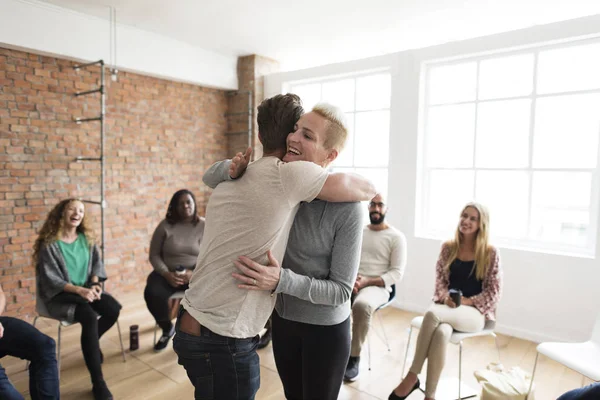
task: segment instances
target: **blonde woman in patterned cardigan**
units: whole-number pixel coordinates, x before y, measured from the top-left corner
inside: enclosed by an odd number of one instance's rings
[[[418,377],[426,358],[428,361],[425,400],[434,400],[437,385],[445,362],[446,349],[453,330],[465,332],[475,332],[483,330],[486,320],[495,320],[495,311],[501,295],[502,272],[498,250],[488,243],[489,227],[489,215],[487,209],[478,203],[469,203],[462,210],[454,239],[443,244],[436,266],[436,281],[433,299],[434,303],[426,313],[419,333],[414,359],[409,372],[389,396],[389,400],[402,400],[419,387]],[[462,291],[463,296],[458,307],[449,296],[449,289],[458,289]]]

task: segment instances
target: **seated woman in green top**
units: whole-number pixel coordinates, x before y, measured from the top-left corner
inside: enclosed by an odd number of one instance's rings
[[[106,278],[106,272],[92,233],[86,223],[84,203],[76,199],[68,199],[60,202],[51,210],[40,231],[34,246],[33,256],[36,267],[37,288],[40,298],[53,318],[80,323],[82,327],[81,343],[84,359],[91,376],[94,400],[111,400],[113,397],[104,380],[101,365],[103,357],[99,345],[99,338],[117,321],[121,306],[113,297],[103,291],[101,284]]]

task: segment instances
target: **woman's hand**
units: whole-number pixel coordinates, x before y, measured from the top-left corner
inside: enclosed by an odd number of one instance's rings
[[[94,292],[96,296],[96,299],[100,300],[103,290],[100,284],[98,283],[93,285],[92,284],[91,288]]]
[[[182,276],[177,274],[174,272],[167,271],[169,272],[166,272],[162,275],[172,287],[178,287],[183,285],[186,283],[182,277]]]
[[[78,287],[76,293],[89,302],[92,302],[96,300],[96,294],[94,290],[83,287]]]
[[[456,305],[450,297],[449,296],[445,299],[444,304],[447,306],[451,308],[456,308]]]
[[[232,179],[235,179],[241,176],[246,169],[248,165],[250,160],[250,156],[252,152],[252,148],[249,146],[245,153],[238,152],[234,158],[233,158],[229,168],[229,174]]]
[[[183,280],[185,285],[189,284],[190,281],[194,270],[186,269],[185,274],[182,275]]]
[[[473,306],[474,303],[472,299],[470,298],[461,296],[461,304],[467,306]]]
[[[269,261],[269,265],[261,265],[247,257],[241,255],[234,263],[241,273],[232,273],[232,277],[244,283],[238,285],[239,288],[251,290],[267,290],[271,291],[275,289],[279,283],[280,273],[281,269],[278,262],[274,258],[270,250],[267,253]]]

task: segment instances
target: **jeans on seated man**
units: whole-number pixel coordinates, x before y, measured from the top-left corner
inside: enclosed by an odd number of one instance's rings
[[[31,361],[29,368],[29,394],[33,400],[54,400],[60,398],[55,341],[28,323],[15,318],[0,316],[0,359],[7,355]],[[0,364],[0,400],[23,400],[24,398],[14,387],[8,379],[4,369]],[[0,285],[0,315],[4,310],[6,302],[4,293]]]
[[[378,194],[368,203],[370,224],[364,228],[360,263],[358,275],[353,292],[352,315],[352,338],[351,351],[344,378],[347,381],[355,381],[359,375],[359,367],[361,350],[370,328],[373,314],[378,307],[389,300],[389,290],[391,285],[399,283],[403,275],[406,263],[406,240],[404,234],[384,222],[388,208],[382,195]]]

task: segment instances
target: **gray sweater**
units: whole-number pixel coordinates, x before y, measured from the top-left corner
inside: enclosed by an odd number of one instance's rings
[[[283,318],[299,322],[317,325],[335,325],[344,321],[351,315],[350,299],[359,265],[363,227],[363,216],[361,203],[334,203],[315,200],[309,203],[302,203],[296,216],[291,230],[285,256],[283,261],[279,284],[276,289],[278,296],[276,304],[276,312]]]
[[[38,297],[43,303],[52,318],[73,322],[76,303],[67,304],[55,301],[54,297],[63,292],[65,286],[70,280],[65,260],[59,247],[57,242],[55,242],[43,247],[40,251],[36,268]],[[92,276],[98,276],[100,283],[107,279],[106,272],[97,246],[90,246],[90,255],[87,273],[88,279]]]

